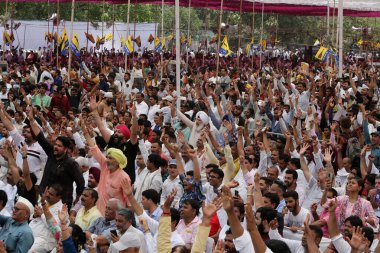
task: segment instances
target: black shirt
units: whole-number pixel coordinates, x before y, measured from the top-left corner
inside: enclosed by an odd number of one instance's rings
[[[134,144],[133,145],[129,139],[127,142],[118,143],[115,141],[115,137],[116,136],[112,135],[108,143],[107,149],[108,148],[115,148],[119,149],[123,152],[127,159],[127,165],[124,169],[124,170],[129,176],[132,184],[134,183],[135,179],[135,160],[137,155],[138,149],[138,143]]]
[[[61,160],[57,160],[54,154],[54,148],[45,138],[41,131],[36,137],[38,142],[44,150],[48,157],[39,190],[41,194],[44,192],[46,187],[55,184],[59,184],[63,187],[62,202],[71,205],[73,201],[73,182],[75,182],[77,186],[76,190],[77,196],[81,195],[84,189],[85,182],[80,170],[78,163],[74,159],[70,157],[66,154]]]

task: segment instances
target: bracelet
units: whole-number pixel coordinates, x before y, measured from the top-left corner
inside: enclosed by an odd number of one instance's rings
[[[27,159],[27,156],[22,156],[22,159]]]
[[[253,196],[253,194],[247,194],[247,196]]]
[[[163,215],[171,215],[171,212],[170,211],[166,212],[164,210]]]

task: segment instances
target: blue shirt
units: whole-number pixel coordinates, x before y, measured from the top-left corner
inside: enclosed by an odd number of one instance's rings
[[[0,239],[5,243],[6,249],[8,253],[24,253],[28,251],[34,243],[34,239],[32,231],[27,222],[20,223],[14,220],[10,217],[7,217],[0,215],[0,225],[2,228],[0,231]]]
[[[161,216],[163,212],[163,209],[162,211],[161,207],[158,206],[155,210],[155,211],[148,215],[151,217],[151,218],[157,221],[159,221],[159,219]]]

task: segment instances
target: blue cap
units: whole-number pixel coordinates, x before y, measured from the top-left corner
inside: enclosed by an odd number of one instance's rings
[[[172,165],[173,165],[177,166],[176,159],[171,159],[169,162],[169,166]]]

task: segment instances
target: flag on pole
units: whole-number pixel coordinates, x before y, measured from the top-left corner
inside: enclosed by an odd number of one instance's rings
[[[180,42],[182,46],[185,42],[187,42],[186,39],[185,35],[183,33],[181,36]]]
[[[266,50],[267,46],[267,42],[264,38],[262,41],[261,39],[260,45],[262,49],[262,50]]]
[[[228,38],[226,35],[223,39],[222,44],[220,48],[219,53],[223,55],[223,56],[227,56],[231,54],[232,51],[230,50],[228,42]]]
[[[133,54],[134,49],[133,45],[132,36],[128,36],[126,41],[123,41],[124,43],[123,47],[125,54],[130,55],[132,52]],[[124,40],[123,37],[122,39]]]
[[[166,39],[164,36],[162,39],[162,49],[166,48]]]
[[[320,45],[320,41],[317,39],[314,44],[313,46],[319,46]]]
[[[159,38],[160,37],[156,37],[154,41],[154,48],[156,52],[160,52],[162,49],[162,44]]]
[[[325,61],[330,53],[331,53],[331,50],[325,47],[321,46],[316,55],[315,56],[316,59],[323,61]]]
[[[74,32],[74,33],[71,43],[71,47],[73,52],[75,56],[79,58],[80,56],[80,50],[78,36],[77,32]]]
[[[86,32],[84,33],[87,39],[88,40],[93,43],[95,43],[95,39],[94,39],[93,35]]]
[[[187,44],[189,48],[191,46],[192,38],[190,34],[188,39],[187,40]]]
[[[105,42],[105,38],[104,35],[101,39],[98,35],[97,37],[96,44],[95,46],[97,50],[98,48],[99,50],[101,44],[102,46]]]
[[[140,35],[138,36],[133,40],[139,48],[140,46],[141,48],[141,40]]]
[[[61,53],[64,57],[67,53],[68,48],[70,43],[69,42],[67,33],[66,28],[64,28],[63,37],[62,36],[61,52]]]
[[[3,39],[4,43],[8,46],[12,45],[11,44],[14,40],[14,38],[13,33],[9,34],[7,33],[9,32],[5,31],[3,33]]]
[[[106,42],[112,40],[113,37],[111,33],[108,33],[105,38],[105,40]]]
[[[174,38],[173,34],[170,34],[167,38],[168,43],[170,43]]]
[[[150,34],[148,40],[149,43],[151,44],[154,40],[154,38],[152,34]]]

